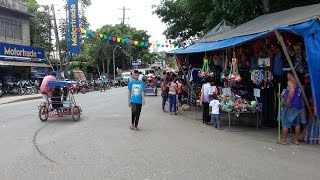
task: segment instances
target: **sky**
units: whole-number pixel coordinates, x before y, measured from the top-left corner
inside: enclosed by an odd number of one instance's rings
[[[91,0],[92,4],[86,10],[86,16],[90,24],[90,29],[95,30],[107,24],[118,24],[122,21],[118,18],[122,18],[123,14],[122,8],[124,7],[130,10],[126,10],[126,18],[125,23],[140,30],[146,30],[151,37],[149,42],[154,42],[158,41],[158,43],[162,44],[166,43],[166,39],[164,35],[161,34],[166,30],[166,26],[157,16],[152,14],[152,5],[159,5],[161,0]],[[63,8],[64,4],[64,0],[37,0],[38,4],[49,5],[54,4],[57,16],[58,19],[66,16],[65,12]],[[165,48],[160,48],[159,51],[163,50],[167,51],[173,49]]]

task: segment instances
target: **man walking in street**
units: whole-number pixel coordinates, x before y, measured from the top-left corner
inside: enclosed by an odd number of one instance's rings
[[[100,91],[101,93],[103,89],[105,92],[105,88],[106,78],[102,73],[99,78]]]
[[[298,139],[300,132],[300,119],[302,106],[302,102],[300,94],[300,90],[295,78],[292,72],[291,71],[287,73],[288,82],[287,83],[287,88],[284,93],[282,97],[285,101],[285,106],[282,113],[282,138],[280,142],[277,142],[283,145],[287,145],[287,140],[289,128],[293,126],[295,127],[295,135],[292,141],[293,144],[298,145]]]
[[[52,90],[49,86],[48,88],[48,82],[52,82],[57,81],[56,76],[56,72],[52,71],[49,75],[45,76],[41,84],[40,88],[40,92],[41,92],[43,97],[43,101],[47,102],[48,100],[48,94],[49,96],[51,92],[52,94]]]
[[[145,103],[145,98],[144,100],[145,94],[145,86],[142,80],[139,80],[139,72],[140,71],[136,70],[133,73],[133,80],[129,82],[128,87],[128,106],[131,107],[132,117],[131,125],[130,128],[136,130],[138,130],[138,125],[141,111],[142,105],[146,104]]]

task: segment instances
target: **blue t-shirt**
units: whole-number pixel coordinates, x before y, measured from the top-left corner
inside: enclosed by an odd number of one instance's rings
[[[128,89],[131,93],[130,101],[131,103],[135,103],[142,104],[142,91],[145,92],[145,87],[144,83],[140,80],[138,81],[132,80],[129,82]]]

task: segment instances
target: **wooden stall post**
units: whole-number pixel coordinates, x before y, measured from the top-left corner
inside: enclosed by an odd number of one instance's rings
[[[304,90],[300,81],[296,72],[296,70],[289,55],[285,44],[282,36],[279,31],[275,29],[275,33],[277,38],[280,43],[287,60],[293,73],[296,80],[300,89],[304,100],[308,110],[311,116],[312,120],[315,118],[312,116],[313,112],[312,111],[309,103]]]

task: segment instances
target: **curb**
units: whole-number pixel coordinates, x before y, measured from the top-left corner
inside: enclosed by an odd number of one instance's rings
[[[43,97],[41,96],[38,96],[34,97],[30,97],[18,99],[6,102],[2,103],[0,103],[0,105],[8,104],[18,102],[28,101],[31,100],[40,99]]]

